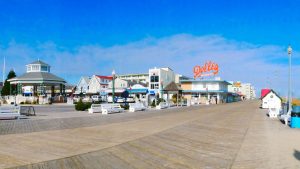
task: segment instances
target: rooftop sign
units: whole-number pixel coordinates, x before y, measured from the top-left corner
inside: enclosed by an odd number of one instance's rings
[[[219,67],[218,64],[215,63],[211,61],[207,61],[202,67],[198,65],[195,66],[193,70],[194,74],[194,79],[206,76],[213,76],[217,75],[219,71]]]

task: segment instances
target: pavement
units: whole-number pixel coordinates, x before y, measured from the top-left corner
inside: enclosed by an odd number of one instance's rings
[[[233,168],[237,169],[244,168],[264,168],[268,169],[285,168],[300,168],[300,129],[290,129],[279,121],[270,119],[265,114],[267,110],[259,109],[259,101],[249,101],[245,102],[207,106],[186,107],[166,110],[129,113],[122,113],[107,115],[95,114],[91,116],[85,112],[67,111],[58,106],[56,112],[54,106],[47,111],[46,108],[37,114],[46,113],[47,118],[34,117],[30,119],[20,120],[0,121],[0,168],[56,168],[76,168],[80,169],[89,168],[195,168]],[[64,115],[56,117],[59,112]],[[81,115],[73,115],[77,113]]]

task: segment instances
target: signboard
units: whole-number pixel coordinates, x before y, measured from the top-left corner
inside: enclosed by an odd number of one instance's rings
[[[241,87],[241,82],[234,82],[232,86],[235,87]]]
[[[194,79],[206,76],[213,76],[217,75],[219,71],[219,67],[218,64],[215,63],[211,61],[207,61],[203,66],[196,65],[193,70],[194,74]]]

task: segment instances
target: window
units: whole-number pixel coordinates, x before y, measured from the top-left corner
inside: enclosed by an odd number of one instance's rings
[[[154,88],[156,89],[159,89],[159,84],[154,84]]]
[[[151,82],[159,82],[159,76],[151,76],[150,79]]]
[[[41,66],[41,71],[48,71],[48,67],[46,66]]]
[[[203,88],[206,88],[207,87],[206,83],[203,83]]]
[[[149,88],[154,89],[154,84],[151,84],[151,87]]]
[[[34,71],[38,71],[39,70],[39,66],[37,65],[32,65],[32,70]]]

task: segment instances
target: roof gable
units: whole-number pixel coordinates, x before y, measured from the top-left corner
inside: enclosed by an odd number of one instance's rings
[[[263,99],[268,96],[268,95],[272,93],[276,96],[281,100],[281,98],[275,91],[271,89],[266,95],[265,93],[265,96],[260,99]]]
[[[101,79],[105,79],[112,80],[113,79],[112,76],[107,76],[95,75],[97,77]]]
[[[182,91],[182,88],[178,86],[175,82],[170,82],[166,87],[165,86],[163,90],[166,91]]]

